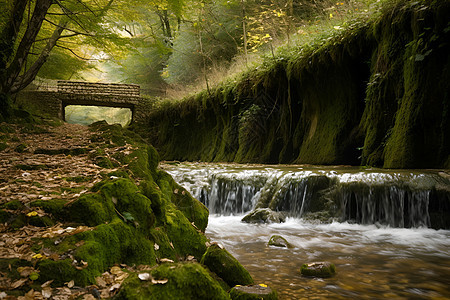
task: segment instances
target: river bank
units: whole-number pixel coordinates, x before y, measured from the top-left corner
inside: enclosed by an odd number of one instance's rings
[[[228,292],[235,284],[252,284],[253,280],[246,270],[224,249],[209,241],[204,234],[208,221],[208,210],[165,172],[158,168],[159,158],[157,152],[139,136],[116,125],[100,122],[88,127],[57,122],[32,117],[33,120],[21,120],[15,123],[0,123],[2,147],[0,154],[0,299],[64,299],[75,297],[86,299],[104,298],[127,299],[181,299],[186,296],[195,299],[208,299],[213,295],[221,299],[230,299]],[[221,262],[225,258],[230,268],[215,276],[213,265]]]

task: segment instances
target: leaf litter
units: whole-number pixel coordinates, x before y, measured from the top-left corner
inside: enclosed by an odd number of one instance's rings
[[[67,153],[72,149],[86,148],[90,143],[91,137],[97,133],[92,132],[85,126],[66,123],[60,126],[52,127],[48,126],[36,133],[25,133],[18,124],[6,124],[14,129],[15,133],[10,133],[11,139],[8,143],[8,148],[0,152],[0,206],[12,201],[18,201],[19,205],[12,207],[3,207],[4,212],[16,215],[24,215],[27,220],[34,217],[43,217],[49,215],[41,209],[31,207],[30,203],[36,200],[48,201],[54,199],[66,200],[66,205],[76,200],[83,194],[89,191],[94,185],[102,180],[102,172],[106,171],[94,163],[87,152],[77,155],[55,154],[50,155],[41,154],[49,151]],[[114,266],[95,279],[96,285],[81,287],[76,286],[73,280],[66,282],[65,286],[55,288],[51,286],[52,281],[48,281],[42,284],[39,289],[33,289],[29,287],[39,276],[39,272],[31,266],[27,267],[20,267],[14,271],[9,264],[9,272],[16,271],[20,274],[20,279],[12,279],[6,274],[0,271],[0,300],[7,299],[18,299],[22,300],[33,299],[85,299],[110,298],[116,294],[124,280],[129,276],[129,272],[143,271],[148,270],[148,266],[131,267],[126,265]],[[52,259],[56,260],[66,258],[42,246],[36,253],[33,248],[38,240],[43,238],[55,239],[54,243],[58,244],[64,237],[93,229],[87,226],[70,227],[58,222],[54,226],[39,227],[28,224],[18,229],[13,229],[6,223],[0,225],[0,258],[16,258],[28,261],[33,265],[37,261],[43,259]],[[130,145],[116,149],[104,149],[107,156],[119,151],[129,154],[135,149]],[[83,261],[78,262],[74,260],[74,267],[81,269],[87,267],[88,263]],[[23,296],[10,296],[8,292],[16,289],[23,290]],[[167,279],[157,279],[147,278],[154,284],[165,284]],[[14,150],[20,144],[26,145],[25,150],[20,153]],[[81,246],[84,241],[80,241],[75,247]],[[155,250],[160,246],[155,244]]]

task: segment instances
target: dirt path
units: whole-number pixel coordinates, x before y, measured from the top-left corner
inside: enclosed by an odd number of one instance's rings
[[[87,126],[66,124],[56,127],[47,126],[6,124],[2,123],[0,127],[0,141],[5,141],[8,147],[0,152],[0,216],[14,216],[23,224],[17,224],[17,220],[11,221],[11,217],[4,223],[0,224],[0,259],[20,259],[32,262],[46,257],[50,258],[58,254],[42,251],[38,255],[33,249],[40,238],[49,238],[73,234],[90,229],[84,225],[76,228],[68,227],[60,223],[49,225],[33,221],[37,217],[41,220],[45,220],[46,213],[32,205],[32,201],[58,199],[67,203],[76,199],[84,193],[88,192],[91,187],[102,179],[101,173],[104,169],[94,164],[93,150],[90,140],[96,133],[91,132]],[[117,288],[117,284],[124,280],[124,273],[116,266],[98,279],[98,285],[84,288],[76,287],[73,282],[68,282],[67,287],[53,289],[48,282],[29,291],[18,299],[74,299],[81,296],[82,299],[106,298],[112,295]],[[0,272],[0,299],[17,299],[5,292],[20,289],[26,289],[34,283],[32,278],[34,270],[31,266],[16,270],[20,273],[20,278],[13,280],[4,273]]]

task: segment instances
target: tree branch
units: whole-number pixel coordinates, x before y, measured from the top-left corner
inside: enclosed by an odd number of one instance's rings
[[[83,57],[77,54],[71,49],[70,48],[59,45],[55,45],[56,47],[64,49],[69,51],[75,56],[80,59],[88,61],[97,61],[97,59],[91,59]]]
[[[49,39],[45,47],[37,59],[29,69],[22,75],[17,78],[13,85],[11,89],[11,93],[15,93],[19,91],[31,83],[35,78],[37,74],[42,66],[46,61],[51,51],[60,37],[63,31],[67,21],[61,21],[60,25],[54,31],[52,35]]]
[[[65,29],[65,30],[73,32],[75,34],[81,35],[85,36],[94,37],[95,35],[87,33],[80,32],[66,27],[62,28]],[[57,27],[61,26],[47,19],[45,19],[45,21]]]

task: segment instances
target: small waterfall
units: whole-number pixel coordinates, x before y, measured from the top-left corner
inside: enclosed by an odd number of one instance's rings
[[[255,206],[258,192],[259,192],[260,188],[245,183],[237,180],[229,180],[214,176],[211,180],[209,189],[203,188],[201,191],[201,195],[198,199],[207,206],[210,211],[210,213],[227,215],[234,214],[241,214],[250,211]]]
[[[362,184],[342,185],[336,188],[340,191],[339,199],[342,209],[341,220],[365,224],[381,224],[393,227],[429,227],[431,223],[428,209],[430,198],[430,190],[412,190],[407,187],[402,187],[394,185],[376,186],[363,186]]]
[[[234,165],[225,167],[212,165],[212,167],[200,170],[187,168],[167,170],[198,199],[207,206],[212,214],[230,215],[243,214],[249,212],[257,207],[268,207],[276,211],[283,211],[289,216],[299,218],[319,212],[326,212],[326,216],[343,221],[353,222],[361,224],[378,224],[393,227],[422,227],[445,228],[450,226],[450,182],[447,177],[440,176],[436,173],[365,171],[350,169],[337,170],[292,168],[272,167],[238,168]]]

